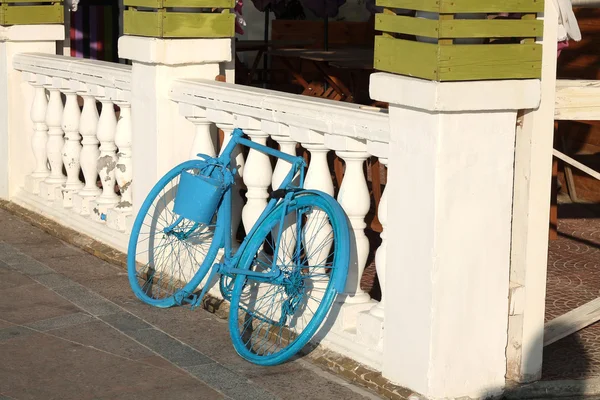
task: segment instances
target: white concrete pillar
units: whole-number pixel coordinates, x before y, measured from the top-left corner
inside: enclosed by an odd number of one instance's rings
[[[0,27],[0,198],[9,199],[25,182],[25,177],[33,172],[36,167],[36,160],[32,151],[32,144],[31,140],[34,133],[33,122],[29,115],[34,96],[34,88],[22,80],[22,74],[13,68],[13,57],[18,53],[29,52],[55,54],[56,50],[56,41],[64,39],[64,29],[62,25],[19,25],[21,26]]]
[[[174,80],[181,78],[204,79],[214,80],[219,73],[221,64],[231,60],[231,39],[164,39],[129,36],[124,36],[119,39],[119,57],[132,60],[132,80],[131,117],[133,133],[132,144],[132,160],[134,175],[133,200],[135,215],[147,194],[159,178],[171,168],[182,161],[189,159],[189,152],[195,136],[195,126],[179,115],[178,105],[169,98],[170,87]]]
[[[390,136],[388,182],[386,192],[388,202],[386,233],[390,253],[386,260],[383,376],[430,398],[480,397],[501,391],[505,384],[513,174],[517,110],[537,108],[540,97],[540,81],[533,80],[440,83],[383,73],[371,75],[371,98],[390,103]]]

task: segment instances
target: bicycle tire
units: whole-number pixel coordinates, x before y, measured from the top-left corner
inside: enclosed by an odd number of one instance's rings
[[[259,365],[278,365],[292,357],[306,345],[320,327],[331,307],[338,290],[344,287],[349,264],[350,244],[348,220],[340,205],[329,195],[315,191],[301,191],[294,194],[290,203],[281,202],[259,225],[241,254],[238,268],[258,270],[268,268],[275,255],[267,254],[276,247],[275,240],[280,244],[277,260],[283,273],[284,283],[260,282],[242,273],[236,276],[231,297],[229,322],[230,334],[234,348],[242,358]],[[323,245],[308,236],[309,232],[323,238]],[[279,235],[279,224],[283,217],[286,222],[283,232]],[[277,299],[283,300],[278,306],[273,306]],[[332,242],[329,251],[328,241]]]

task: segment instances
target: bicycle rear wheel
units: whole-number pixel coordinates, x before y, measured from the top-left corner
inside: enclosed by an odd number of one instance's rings
[[[231,301],[229,325],[232,342],[238,354],[249,361],[261,365],[274,365],[284,362],[301,350],[313,336],[322,323],[330,309],[338,290],[344,287],[349,261],[349,229],[346,216],[338,203],[324,192],[297,192],[289,203],[280,203],[259,226],[243,250],[238,267],[254,271],[269,272],[274,268],[281,271],[280,277],[269,280],[255,278],[239,273],[235,279]]]
[[[145,303],[158,307],[170,307],[181,303],[193,293],[207,273],[219,250],[224,229],[218,225],[216,215],[209,224],[198,223],[180,216],[173,210],[182,172],[198,174],[208,165],[200,160],[191,160],[176,166],[157,182],[142,205],[132,228],[128,250],[128,274],[130,285],[135,295]]]

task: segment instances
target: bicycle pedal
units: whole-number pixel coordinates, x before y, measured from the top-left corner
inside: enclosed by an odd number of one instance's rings
[[[198,297],[200,297],[196,294],[190,294],[182,299],[181,303],[182,305],[186,303],[191,305],[193,310],[193,308],[198,300]]]

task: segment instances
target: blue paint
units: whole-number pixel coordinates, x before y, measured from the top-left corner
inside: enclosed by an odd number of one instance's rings
[[[323,192],[303,189],[306,164],[302,158],[286,154],[246,139],[241,129],[235,129],[226,148],[215,158],[199,153],[199,160],[190,160],[172,169],[157,183],[144,202],[133,226],[128,249],[128,272],[130,284],[137,297],[148,304],[159,307],[189,304],[194,308],[200,305],[209,285],[198,294],[197,287],[208,274],[208,283],[220,274],[219,285],[224,298],[231,301],[229,321],[230,335],[236,351],[247,360],[260,365],[276,365],[289,359],[304,347],[321,325],[338,293],[344,291],[350,260],[350,229],[347,217],[337,201]],[[292,163],[292,167],[279,188],[273,191],[266,207],[237,250],[231,244],[231,195],[235,171],[229,164],[232,152],[238,144]],[[178,263],[181,257],[198,262],[196,273],[183,286],[172,284],[174,292],[160,293],[171,283],[160,268],[164,265]],[[260,341],[277,334],[282,338],[298,326],[298,318],[308,318],[307,323],[295,335],[292,341],[278,340],[268,347]],[[140,278],[137,272],[136,253],[148,259],[144,275]],[[143,226],[156,226],[156,234],[150,238],[139,234]],[[223,256],[218,263],[212,264],[221,248]],[[174,196],[172,212],[165,198]],[[185,243],[183,252],[173,250],[181,243]],[[279,329],[265,337],[263,330]],[[168,212],[166,217],[158,217],[165,208]],[[203,257],[194,258],[200,248]],[[248,323],[257,325],[248,331]],[[312,292],[319,288],[319,297]],[[261,285],[270,289],[261,291]]]

